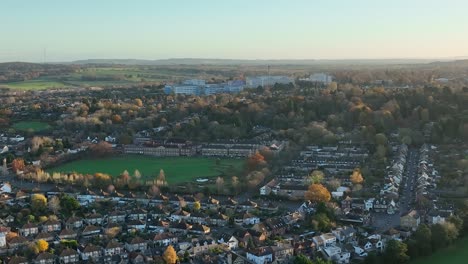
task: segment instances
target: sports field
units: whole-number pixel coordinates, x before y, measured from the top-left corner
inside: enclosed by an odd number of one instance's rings
[[[159,175],[160,169],[164,169],[166,179],[170,184],[190,181],[200,177],[212,177],[222,175],[229,175],[227,176],[238,175],[242,171],[244,164],[244,160],[236,159],[221,159],[217,164],[216,159],[192,157],[182,157],[160,158],[144,156],[122,156],[90,160],[80,160],[71,162],[48,170],[48,172],[75,172],[87,174],[93,174],[99,172],[109,174],[115,177],[119,175],[126,169],[132,175],[137,168],[145,179],[154,179],[155,175]]]
[[[13,124],[13,128],[20,131],[30,131],[37,132],[46,130],[50,128],[50,125],[46,123],[37,121],[22,121]]]
[[[434,254],[427,257],[416,259],[415,261],[411,261],[410,264],[441,264],[439,263],[448,264],[457,264],[468,263],[468,236],[458,241],[454,244],[446,248],[436,252]]]
[[[31,80],[19,82],[14,82],[5,84],[5,86],[12,89],[23,90],[44,90],[52,88],[64,88],[68,86],[63,83],[58,81],[36,79],[38,80]]]

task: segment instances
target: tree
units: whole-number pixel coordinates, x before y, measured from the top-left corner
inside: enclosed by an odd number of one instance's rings
[[[32,254],[36,255],[40,253],[39,249],[37,245],[37,243],[31,242],[30,241],[27,245],[27,248],[30,253],[28,254]]]
[[[296,264],[313,264],[313,262],[306,256],[302,254],[300,254],[296,256],[293,263]]]
[[[309,182],[315,184],[322,183],[322,182],[324,178],[324,173],[322,171],[318,170],[314,170],[309,176]]]
[[[42,209],[46,207],[47,203],[47,198],[42,194],[33,194],[31,197],[31,204],[32,208],[37,209]]]
[[[236,195],[237,195],[238,191],[239,183],[239,178],[236,176],[232,176],[232,186]]]
[[[432,235],[431,230],[427,225],[423,224],[420,224],[414,235],[415,240],[417,245],[418,255],[428,255],[432,253],[432,248],[431,243]]]
[[[110,184],[107,188],[107,192],[111,193],[111,194],[115,192],[115,186],[111,184],[111,186]]]
[[[223,189],[224,183],[224,179],[222,177],[218,177],[216,180],[216,185],[218,193],[219,195]]]
[[[102,157],[107,156],[113,153],[113,149],[111,144],[107,142],[103,141],[99,142],[99,143],[91,145],[89,149],[91,154],[96,157]]]
[[[11,163],[12,169],[14,173],[18,173],[20,171],[24,171],[25,167],[25,164],[23,159],[21,158],[15,158]]]
[[[48,206],[49,210],[51,210],[55,215],[59,211],[61,207],[60,206],[60,201],[59,197],[55,196],[53,196],[48,202]]]
[[[48,250],[49,246],[48,242],[42,239],[39,239],[36,243],[37,249],[38,247],[39,252],[44,252]]]
[[[80,209],[81,206],[79,202],[73,197],[65,194],[60,199],[60,205],[63,210],[65,214],[69,215],[74,211]]]
[[[195,201],[193,204],[193,208],[195,211],[199,211],[201,209],[201,205],[200,201]]]
[[[360,184],[364,181],[363,177],[359,168],[355,168],[350,176],[350,179],[353,184]]]
[[[433,250],[435,250],[440,249],[444,247],[449,243],[449,239],[447,231],[442,224],[436,224],[431,226],[431,230],[432,238],[431,243],[432,241],[432,246]]]
[[[390,264],[397,264],[404,263],[408,262],[409,258],[407,254],[408,249],[406,244],[400,241],[394,240],[390,240],[387,244],[385,251],[383,255],[384,259],[384,262]]]
[[[136,180],[139,181],[141,180],[141,176],[142,176],[139,170],[137,168],[134,172],[134,175],[133,175]]]
[[[325,187],[321,184],[311,184],[308,189],[308,190],[305,194],[305,199],[314,202],[327,202],[331,199],[331,195],[327,188]]]
[[[141,99],[137,98],[133,101],[135,101],[135,105],[139,107],[142,107],[143,105],[143,103]]]
[[[314,263],[317,264],[332,264],[334,263],[330,260],[325,260],[321,258],[317,258]]]
[[[174,264],[176,263],[178,259],[177,254],[172,245],[169,245],[166,249],[163,254],[163,258],[166,263],[167,264]]]
[[[257,151],[256,153],[248,158],[247,162],[249,170],[255,170],[257,167],[265,165],[266,163],[264,156],[262,155]]]
[[[164,170],[162,169],[161,168],[159,174],[156,184],[159,187],[168,185],[167,184],[167,183]]]

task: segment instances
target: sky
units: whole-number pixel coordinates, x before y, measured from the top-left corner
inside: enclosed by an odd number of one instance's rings
[[[371,59],[394,58],[440,58],[468,56],[468,1],[463,0],[312,0],[81,0],[0,0],[0,61],[22,61],[41,62],[66,61],[101,58],[112,59],[220,58],[227,59]]]

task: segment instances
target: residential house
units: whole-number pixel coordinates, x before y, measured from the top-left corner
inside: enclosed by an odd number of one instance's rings
[[[68,218],[65,224],[66,228],[69,229],[78,229],[82,227],[83,225],[83,219],[79,217],[71,216],[73,217]]]
[[[247,200],[241,203],[238,203],[238,208],[243,209],[241,210],[245,210],[247,211],[252,210],[258,207],[257,203],[254,202],[250,200]]]
[[[380,237],[380,235],[376,236],[378,237],[368,237],[362,244],[361,242],[361,246],[366,252],[377,251],[381,252],[384,248],[384,244]]]
[[[113,240],[109,242],[104,250],[104,256],[122,255],[125,252],[124,249],[123,245],[117,241]]]
[[[61,225],[60,221],[56,220],[49,220],[44,223],[43,222],[42,228],[42,232],[57,232],[61,230]]]
[[[90,237],[99,236],[97,235],[101,234],[101,228],[93,225],[89,225],[84,228],[81,234],[81,235],[86,237]]]
[[[219,212],[218,213],[214,215],[209,218],[209,222],[213,225],[220,226],[226,226],[229,220],[229,217]]]
[[[356,233],[356,231],[353,227],[349,226],[345,226],[343,227],[339,227],[334,230],[332,230],[332,234],[336,236],[337,240],[341,242],[349,241],[355,237]]]
[[[352,246],[355,255],[361,257],[366,257],[368,256],[368,252],[367,254],[366,250],[359,246]]]
[[[88,215],[85,219],[85,222],[89,225],[101,225],[104,219],[102,215],[98,213]]]
[[[435,210],[430,211],[427,216],[427,220],[430,224],[434,224],[443,223],[453,214],[451,212]]]
[[[207,215],[201,212],[193,212],[186,218],[189,222],[194,223],[203,224],[207,224]]]
[[[211,231],[210,227],[208,227],[208,226],[196,223],[197,224],[193,224],[191,230],[190,228],[190,232],[201,235],[205,235],[210,233]]]
[[[220,203],[219,200],[216,199],[210,196],[211,197],[209,197],[201,202],[202,207],[204,207],[208,209],[212,209],[214,210],[218,209]]]
[[[64,229],[60,232],[59,237],[60,239],[65,240],[71,240],[76,239],[77,235],[77,232],[75,230],[69,229]]]
[[[7,244],[6,237],[9,232],[10,232],[10,228],[6,227],[0,226],[0,248],[3,248],[7,246]]]
[[[127,223],[127,229],[130,230],[136,230],[143,231],[146,227],[146,223],[140,220],[132,220]]]
[[[322,249],[322,252],[326,260],[332,260],[333,262],[341,264],[342,263],[349,263],[349,262],[351,255],[349,252],[345,252],[339,247],[332,245],[331,246],[327,246]]]
[[[233,235],[239,242],[239,246],[246,246],[249,242],[252,238],[253,240],[251,233],[247,230],[236,230]]]
[[[314,236],[312,239],[316,246],[316,248],[323,247],[327,247],[331,246],[335,244],[337,240],[336,236],[335,236],[331,233],[325,233],[323,234],[318,236]]]
[[[189,224],[182,220],[183,221],[177,222],[179,223],[173,222],[169,225],[169,232],[174,233],[179,233],[186,234],[192,229],[192,225]]]
[[[417,211],[415,210],[411,210],[411,211],[404,215],[400,217],[400,224],[402,227],[411,229],[414,231],[416,230],[420,223],[420,217]]]
[[[256,264],[260,264],[271,263],[273,260],[273,251],[271,247],[260,247],[255,249],[249,250],[246,252],[246,256],[248,260]]]
[[[17,249],[27,244],[28,242],[28,241],[25,237],[21,236],[16,236],[18,237],[14,237],[8,240],[7,239],[7,243],[9,247],[9,248],[13,249]]]
[[[178,240],[178,237],[171,233],[167,232],[164,233],[156,234],[153,240],[154,243],[158,245],[164,246],[173,245],[177,244]]]
[[[171,222],[159,220],[160,221],[152,220],[154,221],[149,221],[147,224],[148,229],[153,231],[155,232],[162,233],[169,229]]]
[[[275,246],[272,246],[271,248],[273,252],[273,256],[274,260],[278,262],[281,261],[289,261],[293,258],[294,254],[294,247],[287,243],[283,243]]]
[[[39,228],[37,224],[33,223],[26,223],[19,229],[19,233],[20,235],[25,237],[35,235],[39,233]]]
[[[79,261],[79,255],[77,251],[73,249],[67,248],[61,252],[61,253],[59,257],[59,262],[62,264],[67,264],[78,263]]]
[[[265,220],[265,223],[268,229],[270,236],[277,236],[277,235],[281,236],[285,234],[287,229],[287,225],[286,224],[283,220],[282,218],[277,217],[275,218],[269,218]]]
[[[35,258],[34,263],[35,264],[54,264],[56,260],[56,256],[55,255],[48,252],[42,252]]]
[[[260,218],[253,215],[249,213],[244,213],[242,216],[242,218],[235,218],[235,223],[239,225],[254,225],[260,222]]]
[[[35,241],[41,240],[41,239],[46,241],[49,242],[53,241],[55,237],[55,234],[51,233],[46,233],[42,232],[38,234],[37,234],[35,238]]]
[[[148,244],[147,241],[139,237],[134,237],[130,242],[125,244],[125,248],[130,252],[135,251],[139,251],[143,252],[148,248]]]
[[[121,223],[125,222],[126,218],[126,213],[121,211],[112,211],[108,216],[108,221],[111,223]]]
[[[222,245],[224,245],[230,250],[236,250],[239,246],[239,241],[235,236],[231,235],[224,234],[218,239],[218,243]]]
[[[174,222],[178,222],[179,221],[188,219],[190,217],[190,213],[182,209],[180,209],[173,213],[172,213],[169,219]]]
[[[99,260],[102,256],[102,251],[101,247],[93,245],[94,244],[88,244],[84,249],[80,250],[81,259],[85,261],[90,260],[94,260],[92,261],[98,262]]]
[[[14,256],[6,263],[11,264],[28,264],[30,263],[27,258],[20,256]]]
[[[198,240],[199,239],[192,241],[192,254],[195,255],[205,252],[218,246],[217,242],[215,240],[211,239],[202,239]]]
[[[140,208],[133,210],[128,216],[128,218],[131,220],[136,220],[145,221],[147,217],[147,213],[148,214],[146,210]]]

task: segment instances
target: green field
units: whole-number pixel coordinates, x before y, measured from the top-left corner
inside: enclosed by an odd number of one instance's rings
[[[100,159],[92,160],[80,160],[68,163],[48,170],[48,172],[75,172],[87,174],[92,174],[99,172],[109,174],[115,177],[119,175],[126,169],[131,175],[137,168],[145,179],[153,179],[155,175],[159,175],[160,168],[164,170],[166,176],[166,180],[171,184],[190,181],[200,177],[212,177],[222,175],[237,175],[242,171],[244,164],[244,160],[236,159],[224,159],[220,160],[219,164],[216,164],[216,159],[187,157],[182,157],[160,158],[144,156],[135,156],[123,156]]]
[[[410,264],[437,264],[441,263],[446,264],[457,264],[468,263],[468,237],[465,237],[449,247],[436,252],[434,254],[427,257],[417,259],[417,260],[410,262]]]
[[[46,123],[37,121],[22,121],[13,124],[13,128],[20,131],[29,131],[38,132],[46,130],[50,128],[50,125]]]
[[[31,80],[19,82],[14,82],[5,84],[6,87],[11,89],[26,90],[44,90],[52,88],[64,88],[69,87],[63,83],[58,81],[48,80],[42,80],[38,79],[36,80]]]

